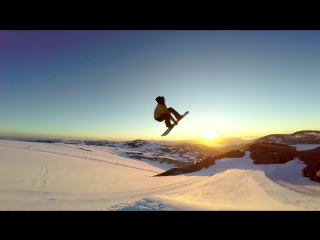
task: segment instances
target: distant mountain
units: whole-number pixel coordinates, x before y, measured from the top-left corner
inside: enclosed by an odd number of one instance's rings
[[[183,148],[188,148],[193,150],[194,151],[198,151],[204,154],[215,155],[221,154],[222,153],[218,150],[214,148],[201,144],[184,143],[180,143],[182,144],[175,145],[176,147]]]
[[[262,142],[269,143],[275,143],[288,145],[303,144],[320,144],[320,131],[316,130],[301,130],[303,131],[298,131],[291,134],[271,134],[257,139],[250,143],[243,146],[242,149],[248,148],[251,144],[256,143],[264,143]]]
[[[198,143],[195,140],[191,139],[187,140],[174,140],[170,141],[166,140],[148,140],[148,141],[163,145],[168,146],[173,146],[184,143]]]
[[[225,153],[233,150],[240,150],[244,148],[244,147],[248,145],[248,143],[243,143],[241,144],[233,145],[229,145],[222,147],[217,147],[217,151],[218,149],[221,153]]]
[[[252,139],[232,138],[221,138],[221,137],[215,141],[211,141],[212,143],[210,144],[210,140],[206,142],[209,142],[208,144],[204,144],[201,140],[195,138],[195,139],[186,140],[178,141],[169,141],[161,140],[163,141],[151,140],[151,141],[162,145],[169,146],[178,146],[182,144],[188,144],[199,145],[208,147],[207,150],[210,151],[214,152],[216,154],[220,153],[221,154],[232,150],[236,150],[241,149],[247,144],[253,142],[256,138]]]
[[[218,137],[215,139],[208,141],[210,140],[205,141],[208,143],[203,143],[203,139],[199,137],[200,138],[195,138],[187,140],[176,141],[156,140],[149,140],[151,141],[159,144],[168,145],[177,145],[183,143],[200,144],[205,145],[211,147],[222,149],[225,147],[232,146],[230,145],[238,146],[252,142],[258,138],[259,137],[253,137],[249,139],[241,138],[230,138],[232,137],[226,138],[222,137]]]
[[[209,146],[215,147],[220,144],[221,148],[226,147],[233,145],[235,146],[244,144],[252,142],[259,137],[253,137],[249,139],[238,137],[239,138],[231,137],[227,138],[219,137]]]

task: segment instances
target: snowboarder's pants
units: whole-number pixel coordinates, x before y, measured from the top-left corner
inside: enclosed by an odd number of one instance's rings
[[[171,112],[170,113],[165,113],[160,116],[161,117],[156,118],[157,121],[161,122],[165,120],[165,123],[167,127],[171,126],[170,118],[170,114],[172,113],[175,117],[177,120],[180,116],[180,114],[174,109],[170,107],[167,109]]]

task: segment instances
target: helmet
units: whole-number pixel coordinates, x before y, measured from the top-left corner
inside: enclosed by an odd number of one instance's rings
[[[164,100],[165,100],[164,96],[158,96],[155,100],[160,104],[164,104]]]

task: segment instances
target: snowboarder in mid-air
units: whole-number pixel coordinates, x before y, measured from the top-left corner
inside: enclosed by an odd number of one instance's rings
[[[166,103],[165,105],[165,100],[164,96],[159,96],[155,99],[158,103],[154,111],[154,119],[160,122],[165,121],[165,123],[168,128],[172,128],[176,125],[178,125],[178,121],[182,119],[183,117],[183,116],[179,114],[176,110],[171,107],[167,108]],[[171,121],[175,122],[173,123],[175,124],[171,124]],[[173,113],[174,117],[172,115]]]

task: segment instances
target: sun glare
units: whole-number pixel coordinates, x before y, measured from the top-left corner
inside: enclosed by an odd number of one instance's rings
[[[219,135],[211,131],[208,131],[202,134],[200,134],[201,137],[208,140],[211,140],[217,137]]]

